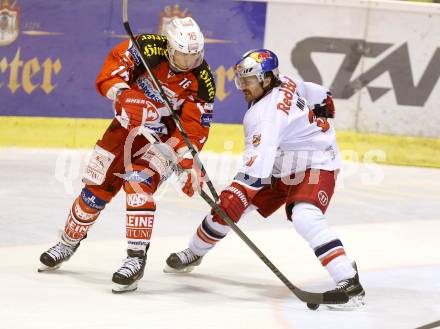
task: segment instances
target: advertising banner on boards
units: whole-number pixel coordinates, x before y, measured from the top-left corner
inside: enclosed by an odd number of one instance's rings
[[[379,133],[440,137],[440,33],[440,5],[432,4],[419,4],[401,1],[313,0],[272,1],[268,6],[265,36],[265,46],[273,50],[278,54],[282,72],[329,87],[335,99],[337,118],[334,122],[338,128]]]
[[[0,116],[28,116],[90,118],[111,118],[113,114],[111,102],[97,93],[95,89],[95,79],[108,53],[113,47],[127,38],[122,23],[122,12],[121,1],[103,0],[73,1],[39,0],[0,0]],[[214,74],[217,86],[216,107],[214,113],[214,122],[241,123],[243,115],[247,107],[241,94],[236,91],[233,76],[233,66],[245,51],[263,46],[266,11],[267,4],[260,2],[254,2],[190,0],[186,1],[129,0],[129,17],[134,33],[161,33],[164,25],[174,17],[192,16],[199,24],[206,39],[205,57]]]
[[[217,86],[213,121],[220,123],[241,123],[247,105],[234,85],[233,66],[246,50],[263,47],[271,49],[279,56],[281,73],[330,87],[335,100],[337,115],[335,122],[337,128],[367,132],[434,137],[440,136],[440,5],[411,3],[402,1],[320,0],[279,0],[275,1],[195,0],[170,1],[152,0],[129,0],[130,22],[135,33],[161,33],[163,27],[172,17],[191,16],[199,23],[206,39],[205,57],[212,69]],[[95,91],[95,79],[108,52],[116,45],[127,38],[122,25],[121,1],[109,0],[69,1],[43,0],[0,0],[0,116],[88,118],[111,118],[113,114],[111,103]]]

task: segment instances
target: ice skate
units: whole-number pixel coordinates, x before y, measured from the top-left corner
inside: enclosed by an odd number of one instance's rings
[[[344,310],[351,310],[356,309],[364,305],[365,305],[365,291],[360,283],[356,265],[354,262],[353,266],[356,271],[356,275],[352,278],[340,281],[336,287],[333,291],[338,291],[342,289],[349,296],[349,301],[345,304],[336,304],[332,305],[328,304],[326,306],[331,309]]]
[[[202,260],[203,256],[199,256],[195,254],[188,248],[178,253],[173,253],[167,258],[166,263],[164,270],[165,273],[188,273],[192,271],[194,267],[200,265]]]
[[[127,249],[127,258],[123,262],[122,266],[113,274],[112,280],[114,284],[112,291],[114,293],[121,293],[133,291],[137,289],[138,281],[143,277],[147,256],[146,251],[140,250],[135,250]]]
[[[63,234],[61,232],[59,242],[45,252],[41,254],[40,259],[41,265],[38,269],[38,272],[50,271],[58,269],[62,264],[63,262],[68,261],[78,248],[80,244],[80,242],[74,245],[67,243],[63,238]]]

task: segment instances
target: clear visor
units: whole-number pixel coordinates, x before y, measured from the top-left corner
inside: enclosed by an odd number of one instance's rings
[[[173,55],[173,59],[172,60],[174,65],[178,70],[183,71],[188,71],[193,69],[197,67],[202,63],[203,59],[203,51],[199,52],[200,53],[189,54],[183,53],[179,51],[175,50]]]
[[[237,74],[235,77],[235,84],[237,89],[242,90],[252,88],[252,86],[259,84],[259,81],[256,75],[249,76],[245,77],[237,77]]]

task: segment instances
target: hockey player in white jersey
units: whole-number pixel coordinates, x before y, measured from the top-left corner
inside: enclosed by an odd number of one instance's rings
[[[350,298],[349,304],[331,306],[353,308],[364,304],[365,292],[360,283],[356,267],[346,255],[342,242],[329,227],[325,213],[334,191],[336,177],[340,167],[340,160],[334,129],[326,119],[334,116],[334,107],[330,94],[326,88],[315,84],[293,79],[279,74],[277,56],[268,49],[247,51],[235,66],[235,80],[237,88],[242,91],[249,106],[244,118],[245,142],[243,165],[232,182],[219,196],[219,206],[234,222],[238,222],[242,215],[252,210],[257,210],[262,216],[268,217],[284,204],[287,217],[292,223],[295,229],[309,244],[316,256],[336,283],[336,290],[344,290]],[[165,272],[188,272],[201,263],[203,257],[230,231],[230,227],[212,210],[204,219],[189,242],[189,247],[183,251],[171,254],[166,261]]]

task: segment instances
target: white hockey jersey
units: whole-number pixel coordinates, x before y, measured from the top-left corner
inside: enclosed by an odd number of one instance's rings
[[[332,171],[340,168],[340,160],[334,128],[330,126],[325,132],[318,125],[308,104],[319,104],[326,99],[328,90],[316,84],[295,80],[287,76],[280,76],[283,85],[275,88],[268,94],[250,107],[244,116],[245,144],[245,149],[243,157],[244,162],[237,175],[235,180],[248,186],[257,189],[270,182],[270,176],[285,177],[293,173],[302,172],[310,168],[320,169]]]

